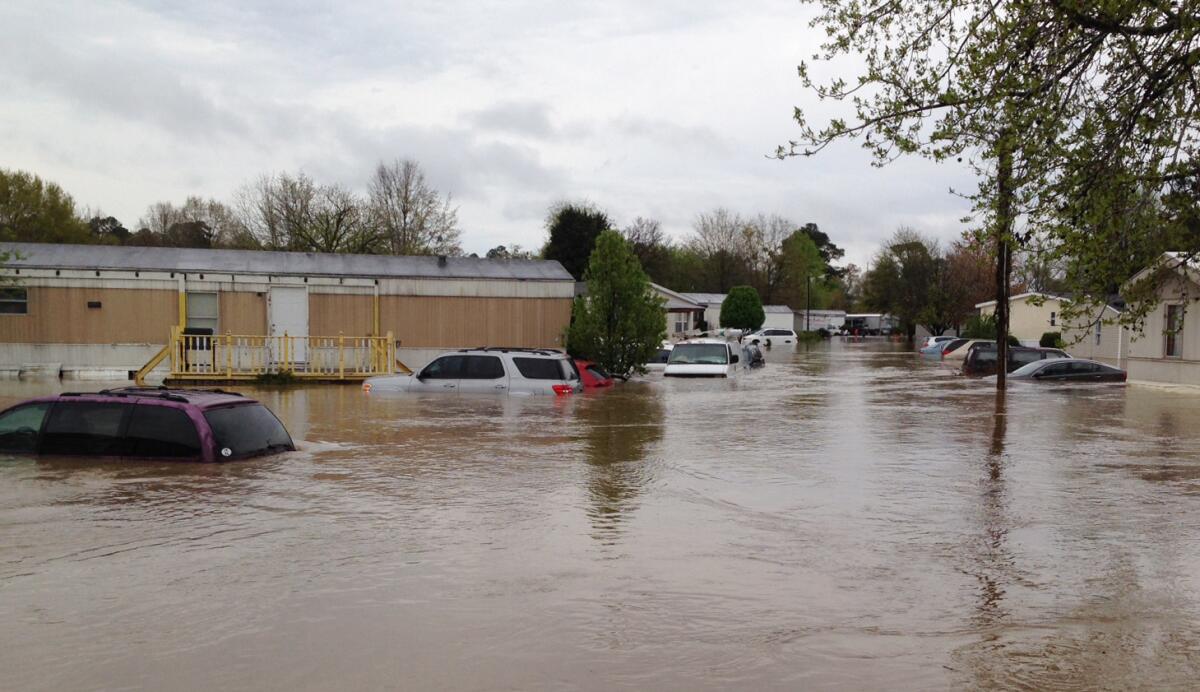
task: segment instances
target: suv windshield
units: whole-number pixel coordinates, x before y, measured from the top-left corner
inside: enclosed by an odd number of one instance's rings
[[[256,403],[208,410],[203,413],[213,432],[218,453],[225,458],[235,458],[285,450],[295,450],[289,434],[276,417],[264,406]]]
[[[702,364],[707,365],[723,365],[728,364],[728,350],[725,344],[679,344],[673,350],[669,359],[669,364],[690,365]]]

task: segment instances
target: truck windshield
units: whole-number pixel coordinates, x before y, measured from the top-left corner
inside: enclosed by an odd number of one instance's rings
[[[728,365],[728,347],[724,344],[677,344],[671,353],[668,363],[682,365]]]
[[[260,404],[249,404],[208,410],[203,413],[213,431],[217,452],[224,458],[236,458],[295,449],[289,434],[273,413]]]

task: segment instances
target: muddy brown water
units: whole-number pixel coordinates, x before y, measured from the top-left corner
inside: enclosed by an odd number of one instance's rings
[[[645,380],[569,399],[388,398],[345,387],[249,391],[276,410],[303,447],[296,453],[223,465],[122,464],[0,458],[0,688],[10,690],[115,689],[675,689],[1186,688],[1200,675],[1200,394],[1134,386],[1015,386],[999,404],[987,382],[969,381],[887,346],[834,344],[769,356],[769,367],[734,382]],[[55,383],[11,382],[0,385],[0,405],[58,389]]]

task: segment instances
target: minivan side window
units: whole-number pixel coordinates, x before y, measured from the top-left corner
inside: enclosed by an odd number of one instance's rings
[[[183,410],[162,406],[143,405],[135,407],[126,432],[127,448],[126,454],[130,456],[154,458],[176,458],[199,457],[201,453],[200,439],[193,422]]]
[[[567,379],[559,365],[559,359],[543,358],[513,357],[513,361],[521,375],[527,379],[544,380],[562,380]]]
[[[462,366],[466,358],[462,356],[444,356],[434,360],[421,371],[420,376],[423,379],[460,379],[462,372]]]
[[[47,420],[40,444],[40,453],[47,455],[119,456],[125,451],[121,435],[122,424],[132,405],[122,403],[77,401],[59,401],[53,407]]]
[[[50,403],[39,403],[18,407],[0,415],[0,451],[7,452],[30,453],[36,451],[38,439],[46,413],[50,407]]]

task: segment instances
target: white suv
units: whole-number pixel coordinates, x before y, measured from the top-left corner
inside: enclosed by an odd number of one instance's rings
[[[769,347],[780,345],[793,345],[797,343],[797,335],[795,331],[789,329],[769,328],[758,330],[742,336],[742,342],[744,343],[764,345]]]
[[[549,349],[501,348],[490,347],[455,351],[442,354],[412,375],[398,375],[370,378],[364,382],[363,389],[368,392],[455,393],[477,393],[519,395],[565,395],[583,391],[582,381],[573,360],[564,353]]]

